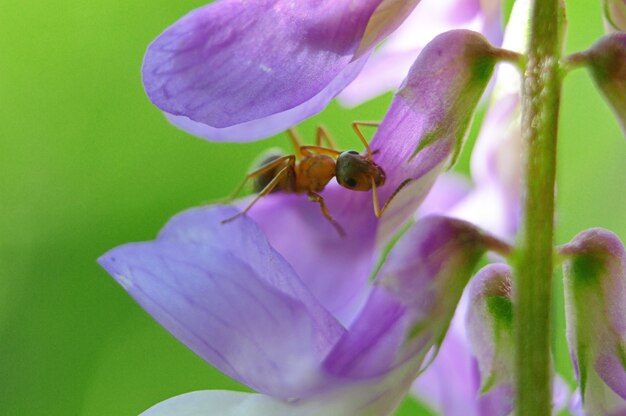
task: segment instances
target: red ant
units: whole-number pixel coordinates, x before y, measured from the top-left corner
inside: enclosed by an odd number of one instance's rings
[[[339,184],[348,189],[358,191],[372,191],[375,217],[381,217],[393,198],[410,180],[406,180],[399,186],[380,210],[377,188],[384,185],[386,176],[382,168],[372,160],[372,151],[358,126],[368,126],[377,127],[379,123],[367,122],[353,122],[352,126],[365,147],[366,152],[364,156],[353,150],[343,152],[336,150],[336,145],[326,130],[321,126],[317,128],[315,146],[303,145],[298,134],[293,128],[287,131],[295,149],[295,155],[273,156],[266,159],[260,168],[247,174],[245,178],[228,199],[234,199],[250,179],[256,179],[254,187],[258,194],[243,211],[221,222],[226,223],[232,221],[246,213],[261,197],[278,190],[289,193],[306,193],[311,201],[319,203],[322,213],[335,228],[341,236],[345,236],[345,231],[331,216],[320,193],[335,176]],[[322,139],[330,146],[322,147]]]

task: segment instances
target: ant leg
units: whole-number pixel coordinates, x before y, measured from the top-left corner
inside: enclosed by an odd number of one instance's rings
[[[251,179],[262,174],[272,170],[286,163],[289,165],[293,165],[295,161],[295,158],[292,154],[287,156],[279,157],[279,158],[267,164],[252,172],[248,173],[244,179],[236,189],[226,198],[225,198],[224,202],[228,202],[234,200],[241,191],[247,182]]]
[[[358,137],[360,138],[366,149],[368,158],[371,162],[371,155],[373,154],[366,139],[360,129],[359,126],[377,127],[381,124],[378,122],[354,121],[356,122],[352,122],[352,126]]]
[[[331,157],[336,158],[342,153],[337,150],[320,146],[311,146],[307,145],[301,147],[302,154],[305,156],[312,156],[314,153],[326,155]]]
[[[245,209],[235,215],[220,222],[223,224],[230,222],[242,216],[247,213],[258,200],[262,197],[270,193],[278,184],[285,176],[289,174],[289,170],[293,168],[293,163],[291,162],[280,170],[276,176],[272,179],[262,191],[258,194],[256,196]]]
[[[338,233],[342,238],[346,236],[345,230],[341,226],[341,225],[332,218],[325,204],[324,200],[322,196],[313,192],[309,191],[308,193],[309,199],[313,202],[319,203],[321,211],[327,220],[334,226]]]
[[[300,160],[302,157],[302,150],[301,152],[302,144],[302,140],[298,132],[292,127],[287,130],[287,133],[291,141],[295,151],[295,155],[297,160]]]
[[[322,140],[325,140],[329,148],[333,149],[337,149],[337,145],[328,131],[325,126],[319,126],[317,127],[316,136],[316,142],[315,142],[317,147],[321,147],[322,143]]]
[[[413,180],[410,178],[405,180],[397,187],[381,209],[380,208],[378,195],[377,190],[374,179],[371,179],[372,185],[372,192],[375,217],[380,218],[386,210],[390,203],[401,190],[409,184]]]

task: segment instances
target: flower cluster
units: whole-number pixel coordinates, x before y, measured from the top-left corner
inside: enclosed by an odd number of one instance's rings
[[[503,32],[500,1],[371,0],[353,1],[222,0],[191,12],[163,32],[148,48],[142,71],[146,93],[172,123],[194,135],[217,141],[251,141],[280,132],[322,110],[335,96],[352,106],[390,89],[397,91],[370,144],[372,162],[384,171],[386,181],[377,190],[377,199],[390,202],[382,218],[375,216],[370,193],[351,191],[331,181],[322,192],[324,205],[346,233],[339,236],[323,211],[300,195],[279,191],[263,197],[246,216],[224,223],[240,211],[221,204],[191,209],[172,218],[154,241],[126,244],[103,255],[99,262],[150,315],[207,362],[258,393],[202,391],[171,398],[146,411],[144,415],[390,415],[415,382],[414,393],[445,415],[507,415],[513,411],[515,392],[513,357],[516,282],[507,260],[522,217],[521,117],[520,68],[524,66],[529,1],[518,0]],[[559,249],[564,262],[569,340],[580,391],[569,403],[574,411],[603,416],[626,410],[626,251],[617,237],[606,230],[587,230]],[[626,45],[623,2],[606,0],[604,6],[611,33],[588,50],[571,56],[564,67],[586,66],[626,131]],[[472,158],[472,188],[443,173],[455,163],[485,90],[492,96]],[[554,408],[568,405],[569,391],[558,377],[554,383]],[[497,260],[473,274],[487,251]]]

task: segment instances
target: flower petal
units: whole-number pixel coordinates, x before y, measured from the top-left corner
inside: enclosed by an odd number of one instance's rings
[[[592,229],[581,233],[568,244],[561,248],[561,253],[568,257],[564,266],[568,339],[578,378],[584,407],[588,414],[601,415],[613,414],[616,410],[626,408],[626,251],[620,239],[608,230]]]
[[[452,172],[447,172],[439,176],[439,177],[429,192],[423,203],[419,207],[417,213],[417,217],[423,217],[427,215],[438,214],[442,215],[448,212],[461,201],[466,197],[470,190],[470,184],[464,175]]]
[[[374,288],[362,312],[326,359],[325,367],[330,373],[353,378],[365,378],[383,374],[398,366],[407,366],[417,372],[430,348],[441,343],[454,313],[455,307],[472,270],[481,256],[489,247],[501,244],[492,238],[483,234],[470,224],[463,221],[433,216],[419,221],[404,234],[390,252],[386,261],[379,272]]]
[[[319,364],[345,330],[320,306],[301,284],[291,267],[266,242],[261,232],[251,220],[243,219],[234,224],[221,225],[219,221],[235,214],[232,208],[211,207],[192,210],[175,217],[165,228],[157,240],[152,242],[128,244],[112,250],[99,260],[100,264],[119,281],[137,302],[161,324],[196,353],[225,373],[259,391],[281,398],[290,398],[312,393],[309,388],[317,382]]]
[[[450,327],[440,348],[437,355],[430,366],[417,379],[413,385],[413,391],[418,398],[439,414],[447,416],[483,416],[478,413],[477,404],[477,396],[480,382],[475,360],[470,351],[467,338],[465,321],[467,306],[467,295],[463,295],[459,303]]]
[[[216,390],[198,391],[177,396],[161,402],[142,413],[141,416],[206,416],[210,415],[229,416],[319,416],[323,415],[334,416],[390,416],[402,397],[395,397],[392,402],[386,394],[384,383],[369,381],[361,384],[327,394],[303,400],[289,401],[283,401],[267,396],[259,394]]]
[[[332,182],[322,194],[332,216],[346,231],[346,238],[341,238],[320,212],[319,207],[296,195],[276,194],[264,197],[248,214],[257,221],[273,245],[292,265],[307,286],[326,308],[347,325],[351,321],[366,295],[367,280],[378,249],[411,217],[434,183],[438,175],[454,157],[461,145],[474,110],[487,83],[495,62],[494,50],[480,34],[467,31],[453,31],[439,36],[431,42],[414,65],[405,84],[397,94],[371,143],[374,161],[386,172],[386,183],[377,190],[381,204],[388,200],[404,181],[412,181],[394,199],[380,221],[375,217],[371,193],[349,191]],[[429,143],[411,160],[411,155],[425,142]]]
[[[229,416],[298,416],[311,415],[307,409],[299,411],[297,405],[274,399],[270,397],[258,394],[230,391],[210,390],[208,391],[199,391],[183,394],[169,399],[155,405],[142,413],[141,416],[206,416],[210,415]]]
[[[191,12],[163,32],[148,48],[142,72],[145,89],[152,102],[169,115],[174,124],[190,129],[194,134],[222,140],[245,141],[274,134],[319,111],[357,75],[373,44],[361,50],[362,59],[355,60],[355,53],[361,43],[370,19],[385,0],[365,0],[357,2],[345,0],[301,1],[296,4],[286,0],[267,0],[251,2],[236,0],[222,0]],[[382,24],[385,33],[389,24]]]
[[[420,0],[383,0],[377,8],[371,17],[366,28],[363,38],[355,55],[357,57],[361,56],[363,53],[372,49],[387,36],[401,25],[406,18],[420,2]]]
[[[612,108],[625,134],[626,134],[626,33],[616,33],[602,38],[587,51],[588,60],[587,65],[595,82]]]
[[[497,0],[486,1],[446,0],[422,0],[419,5],[395,32],[390,35],[382,46],[376,50],[360,74],[338,97],[344,105],[354,106],[383,93],[398,88],[421,51],[435,36],[447,31],[457,29],[469,29],[483,33],[493,44],[499,45],[502,37],[501,16],[501,2]],[[390,3],[408,3],[410,2],[390,1]]]

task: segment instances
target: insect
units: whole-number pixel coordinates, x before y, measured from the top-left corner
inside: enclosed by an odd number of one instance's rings
[[[286,131],[295,149],[295,154],[282,156],[274,155],[265,159],[259,168],[247,174],[243,181],[234,191],[227,200],[233,200],[250,179],[255,179],[254,188],[257,194],[244,210],[234,216],[222,221],[226,223],[234,220],[248,212],[261,197],[276,191],[301,194],[306,193],[311,201],[319,204],[322,214],[335,228],[340,236],[345,236],[345,232],[339,223],[332,218],[323,198],[320,194],[334,176],[338,183],[345,188],[356,191],[372,191],[375,217],[381,217],[391,200],[410,180],[406,180],[399,186],[381,209],[379,202],[377,188],[384,185],[386,177],[384,170],[372,160],[373,153],[359,127],[364,126],[378,127],[378,123],[368,122],[353,122],[352,126],[365,147],[366,153],[362,155],[354,150],[338,151],[334,142],[324,127],[317,128],[315,145],[303,145],[298,133],[293,129]],[[321,146],[323,140],[328,147]]]

